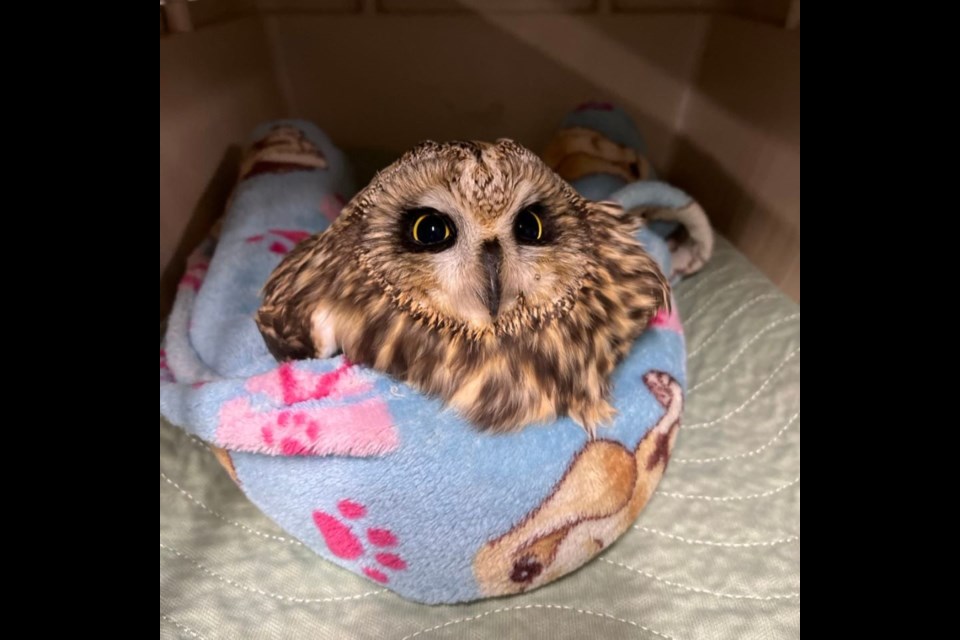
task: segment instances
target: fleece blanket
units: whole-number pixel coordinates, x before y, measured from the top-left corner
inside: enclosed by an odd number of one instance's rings
[[[302,238],[326,228],[355,188],[342,154],[322,131],[309,123],[287,121],[267,124],[256,131],[217,241],[211,239],[191,258],[170,317],[161,355],[160,414],[215,447],[232,477],[261,510],[318,554],[406,597],[425,603],[450,603],[526,591],[574,570],[608,546],[630,525],[649,498],[664,471],[680,422],[686,378],[683,333],[677,313],[660,313],[613,376],[616,420],[593,439],[569,419],[507,435],[483,435],[439,402],[388,377],[337,358],[278,364],[269,354],[253,321],[261,286],[281,258]],[[713,243],[702,211],[686,194],[660,182],[632,182],[620,175],[623,183],[605,196],[628,207],[656,205],[651,224],[638,232],[648,249],[674,279],[694,270],[708,258]],[[576,113],[591,115],[594,129],[616,146],[621,112],[592,104]],[[570,178],[585,193],[602,181],[603,156],[591,174]]]

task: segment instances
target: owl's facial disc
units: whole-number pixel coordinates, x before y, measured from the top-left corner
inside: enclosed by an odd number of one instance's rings
[[[494,143],[468,143],[428,144],[412,151],[374,183],[368,195],[359,198],[358,214],[362,208],[362,235],[358,240],[372,273],[389,285],[407,310],[432,321],[460,323],[480,332],[509,327],[520,330],[519,316],[549,318],[565,300],[571,300],[580,285],[587,263],[588,240],[585,236],[585,202],[531,152],[509,141]]]
[[[481,330],[511,323],[519,305],[542,316],[574,290],[583,267],[582,248],[576,228],[579,223],[578,212],[560,200],[544,198],[525,182],[516,188],[516,198],[492,214],[484,215],[476,203],[450,197],[450,192],[432,190],[421,196],[402,216],[398,231],[404,250],[401,264],[405,266],[403,281],[416,287],[425,307]]]

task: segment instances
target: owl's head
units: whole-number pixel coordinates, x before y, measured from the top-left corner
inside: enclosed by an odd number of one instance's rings
[[[379,175],[352,203],[328,233],[345,234],[343,240],[354,248],[367,271],[383,280],[416,314],[482,332],[488,329],[508,331],[524,312],[550,313],[572,300],[587,265],[584,254],[591,241],[586,217],[591,206],[532,152],[508,139],[494,143],[462,142],[420,144]]]

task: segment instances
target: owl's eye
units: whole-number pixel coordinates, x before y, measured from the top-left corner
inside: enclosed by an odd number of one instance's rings
[[[517,216],[515,222],[515,234],[518,240],[523,243],[541,243],[544,239],[544,228],[541,215],[538,211],[539,207],[535,205],[521,210]]]
[[[409,236],[412,240],[415,247],[426,249],[443,249],[451,244],[455,237],[455,229],[451,221],[443,214],[432,209],[420,209],[409,212]]]

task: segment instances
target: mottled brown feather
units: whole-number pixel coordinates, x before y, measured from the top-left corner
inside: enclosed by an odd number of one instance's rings
[[[338,347],[349,359],[383,371],[445,401],[480,428],[506,432],[567,414],[591,432],[612,418],[610,375],[659,308],[669,306],[669,285],[657,265],[633,236],[643,221],[641,212],[624,213],[617,204],[586,201],[528,150],[509,140],[495,142],[422,143],[382,172],[352,200],[328,230],[302,242],[279,265],[266,284],[257,323],[271,352],[281,361],[329,355]],[[448,215],[457,226],[456,244],[448,251],[432,254],[412,252],[401,240],[403,211],[428,205]],[[503,245],[503,260],[496,276],[502,280],[504,298],[495,317],[484,306],[481,244],[494,238]],[[540,246],[524,245],[511,235],[516,211],[535,202],[546,214],[552,240]]]

